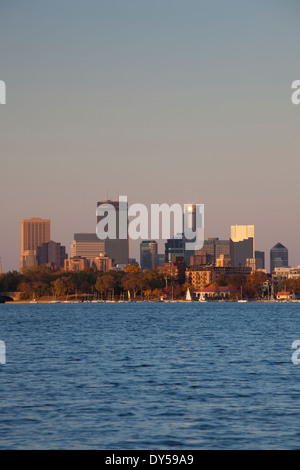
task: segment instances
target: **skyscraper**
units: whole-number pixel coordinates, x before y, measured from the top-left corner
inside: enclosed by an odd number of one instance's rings
[[[226,255],[227,260],[230,255],[230,240],[221,240],[218,238],[209,238],[206,240],[204,240],[204,243],[202,249],[195,253],[198,254],[204,254],[209,255],[208,258],[212,260],[212,265],[216,265],[217,261],[220,257],[222,255]]]
[[[20,268],[22,271],[23,267],[32,267],[36,265],[36,263],[34,260],[34,256],[36,256],[36,248],[42,244],[50,241],[50,219],[32,218],[30,219],[25,219],[21,220],[21,251]]]
[[[111,209],[114,208],[115,212],[115,237],[109,237],[103,240],[105,244],[105,248],[106,256],[112,259],[114,264],[120,264],[127,265],[129,257],[128,221],[128,203],[121,200],[117,201],[106,200],[97,202],[97,209],[101,205],[102,207],[103,215],[97,214],[97,224],[106,218]]]
[[[233,267],[246,266],[247,262],[247,259],[255,259],[255,244],[254,225],[232,225],[231,228],[231,237],[230,241],[231,245],[231,262]]]
[[[64,260],[67,258],[65,246],[61,246],[61,244],[53,241],[49,241],[37,247],[36,251],[37,261],[37,265],[46,265],[54,269],[59,269],[64,267]]]
[[[265,253],[262,251],[255,251],[256,269],[265,269]]]
[[[179,238],[174,238],[172,239],[168,239],[166,243],[165,244],[165,262],[173,262],[173,258],[176,257],[180,257],[185,258],[185,245],[183,239]]]
[[[100,253],[105,254],[105,242],[101,240],[97,237],[96,233],[75,233],[74,236],[73,242],[71,246],[71,257],[82,257],[91,260],[99,256]]]
[[[184,250],[184,258],[186,265],[190,265],[191,261],[191,257],[195,254],[195,249],[187,249],[189,244],[192,244],[196,242],[196,235],[191,238],[190,239],[191,235],[196,234],[196,204],[189,204],[191,205],[186,205],[183,217],[183,224],[184,234],[183,238]],[[185,235],[189,234],[189,236]]]
[[[288,267],[288,250],[285,246],[280,243],[278,243],[270,249],[270,273],[272,273],[276,267]]]
[[[145,240],[140,243],[140,264],[142,271],[145,269],[154,269],[156,266],[157,244],[158,243],[154,240]]]

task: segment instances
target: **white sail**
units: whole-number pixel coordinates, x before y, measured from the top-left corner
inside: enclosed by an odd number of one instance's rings
[[[188,287],[186,294],[186,299],[187,301],[191,301],[192,300],[191,297],[190,291]]]

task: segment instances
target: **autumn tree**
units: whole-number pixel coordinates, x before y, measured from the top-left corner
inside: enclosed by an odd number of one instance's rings
[[[138,272],[126,272],[124,276],[122,283],[123,288],[133,294],[134,299],[135,298],[138,292],[143,290],[147,285],[144,278],[143,274]]]
[[[73,293],[75,289],[75,285],[71,278],[67,276],[63,276],[56,279],[53,284],[53,293],[58,296],[58,297],[67,295]]]
[[[101,293],[101,297],[104,292],[111,292],[116,286],[116,281],[115,277],[112,274],[108,273],[103,274],[105,275],[99,276],[98,276],[96,281],[95,288],[97,291]]]
[[[148,269],[143,272],[144,278],[147,284],[148,288],[152,290],[157,289],[162,289],[165,285],[165,281],[163,275],[161,275],[157,269]]]
[[[135,265],[126,265],[125,269],[125,273],[141,273],[141,268],[139,266]]]

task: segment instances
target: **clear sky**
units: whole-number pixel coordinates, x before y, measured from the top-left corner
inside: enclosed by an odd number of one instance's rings
[[[127,195],[130,203],[205,203],[205,236],[230,237],[230,224],[255,224],[256,249],[265,250],[268,261],[270,248],[279,241],[289,248],[290,265],[300,265],[299,176],[299,140],[300,106],[291,104],[291,83],[300,77],[299,55],[300,33],[300,5],[298,0],[180,0],[55,0],[44,2],[36,0],[18,1],[0,0],[0,77],[7,85],[7,105],[0,105],[0,156],[1,160],[0,253],[4,270],[19,269],[20,243],[20,219],[32,217],[50,218],[52,223],[52,239],[66,245],[69,253],[74,233],[96,231],[96,202],[108,196]],[[139,256],[133,245],[131,256]]]

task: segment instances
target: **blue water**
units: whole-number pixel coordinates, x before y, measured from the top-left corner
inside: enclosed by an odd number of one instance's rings
[[[0,339],[6,343],[6,364],[0,365],[0,449],[290,449],[300,449],[300,366],[292,363],[292,342],[300,338],[300,304],[218,303],[174,303],[88,304],[32,304],[16,305],[0,304]]]

